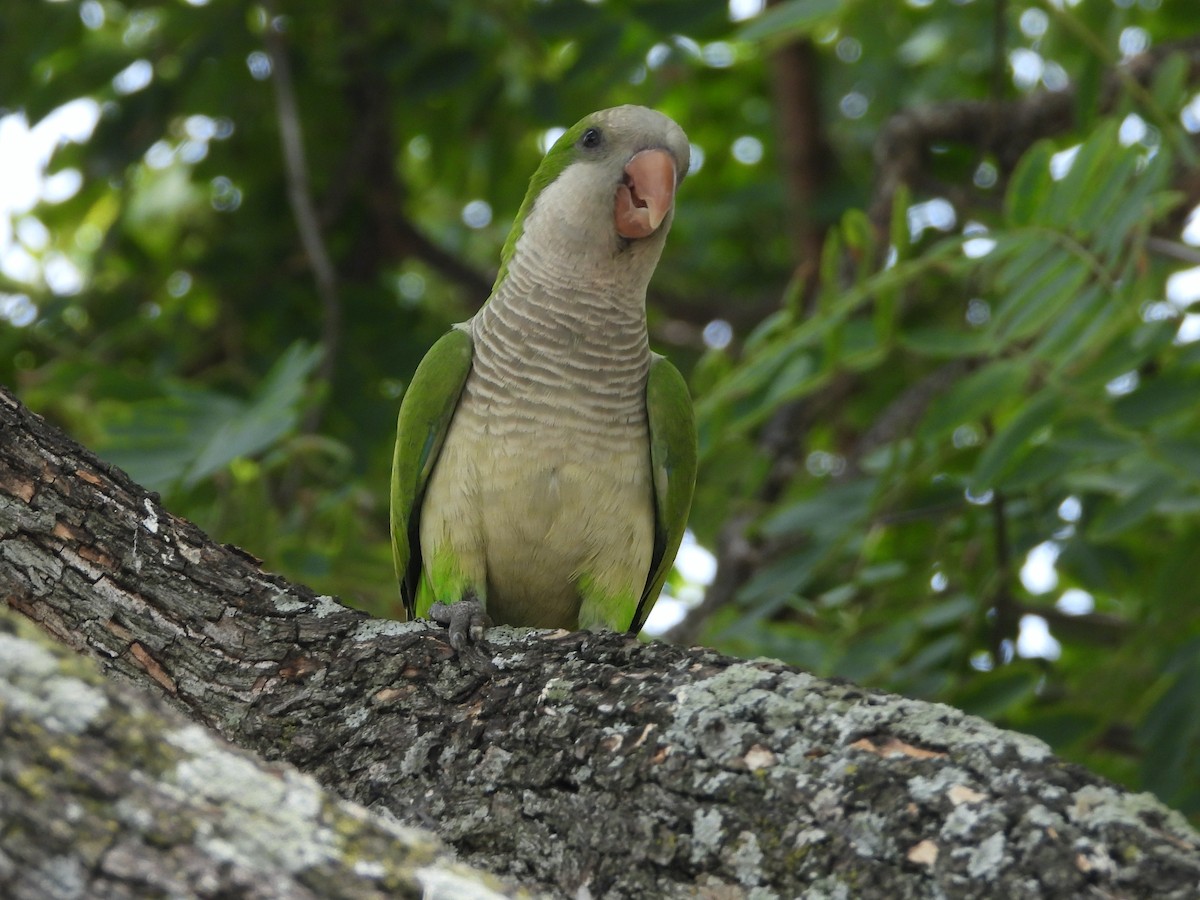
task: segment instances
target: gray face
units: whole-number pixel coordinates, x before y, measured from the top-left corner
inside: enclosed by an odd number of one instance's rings
[[[647,150],[665,150],[674,162],[676,189],[688,171],[690,148],[684,131],[665,115],[643,107],[623,106],[597,112],[585,120],[585,128],[575,142],[572,163],[540,194],[525,226],[526,238],[536,235],[544,248],[572,259],[589,272],[615,263],[625,270],[613,276],[621,281],[647,282],[662,250],[673,216],[673,204],[660,224],[649,236],[632,240],[619,235],[614,217],[614,206],[619,188],[628,181],[626,167],[637,153]]]
[[[600,111],[589,117],[589,128],[576,143],[576,160],[581,163],[603,167],[619,179],[624,166],[638,151],[657,148],[668,151],[676,162],[676,188],[687,173],[690,160],[690,147],[685,133],[673,120],[654,110],[638,106],[627,105]]]

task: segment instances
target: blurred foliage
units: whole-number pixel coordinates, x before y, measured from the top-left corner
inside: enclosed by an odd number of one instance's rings
[[[386,485],[397,401],[425,348],[480,304],[546,132],[595,109],[629,101],[658,107],[681,122],[699,151],[651,297],[654,342],[693,374],[704,460],[692,528],[708,547],[732,517],[746,521],[754,565],[704,627],[704,641],[730,653],[773,655],[816,671],[951,704],[1046,738],[1061,753],[1197,815],[1200,793],[1200,344],[1180,339],[1195,323],[1167,280],[1198,261],[1179,233],[1195,195],[1200,99],[1183,58],[1161,60],[1144,88],[1127,79],[1108,92],[1105,72],[1135,52],[1196,36],[1191,0],[1057,3],[915,0],[902,4],[792,0],[739,23],[724,0],[304,3],[277,17],[273,6],[219,0],[3,0],[0,4],[0,109],[21,124],[95,118],[91,136],[56,147],[49,169],[58,194],[0,225],[0,381],[155,491],[175,510],[290,576],[384,614],[398,612],[386,531]],[[894,115],[948,101],[1025,99],[1070,88],[1072,119],[1016,160],[996,159],[967,140],[928,147],[922,181],[897,194],[890,229],[867,219],[879,172],[873,143]],[[771,53],[789,40],[811,41],[829,159],[808,214],[825,235],[821,260],[795,260],[778,144]],[[334,328],[304,254],[287,190],[268,29],[277,30],[299,105],[310,190],[338,280]],[[778,442],[763,438],[794,408],[819,411],[790,448],[796,471],[780,482]],[[707,348],[699,336],[715,317],[732,323],[730,346]],[[491,212],[467,226],[462,211],[474,200]],[[1039,622],[1058,643],[1032,643]],[[819,288],[805,292],[803,272],[817,272]]]

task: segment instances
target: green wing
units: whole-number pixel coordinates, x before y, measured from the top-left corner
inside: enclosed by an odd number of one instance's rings
[[[686,383],[676,368],[664,357],[653,355],[647,382],[646,397],[655,506],[655,538],[650,574],[629,630],[633,635],[640,631],[668,576],[684,534],[694,491],[697,467],[697,438],[692,403]]]
[[[391,480],[391,529],[394,562],[402,599],[409,619],[415,618],[416,595],[421,573],[421,556],[419,544],[419,513],[429,477],[437,461],[471,366],[473,351],[472,339],[467,331],[455,328],[438,340],[420,363],[402,401],[399,414]]]

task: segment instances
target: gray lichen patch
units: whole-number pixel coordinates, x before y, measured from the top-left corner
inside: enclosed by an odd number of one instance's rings
[[[49,593],[60,580],[66,567],[58,555],[38,554],[20,542],[7,540],[0,544],[0,566],[19,572],[29,583],[31,590],[44,594]],[[11,521],[8,516],[10,509],[4,509],[4,519]],[[38,522],[33,521],[21,524],[37,527]],[[53,516],[43,515],[40,518],[53,520]],[[22,517],[18,516],[15,521],[21,522]]]
[[[763,874],[762,865],[764,857],[755,834],[749,831],[742,831],[737,837],[736,843],[731,854],[731,859],[736,877],[741,884],[747,886],[753,886],[759,884]]]
[[[423,891],[421,900],[498,900],[511,895],[499,892],[487,885],[481,884],[476,873],[472,873],[469,877],[452,866],[428,867],[419,868],[415,873]]]
[[[352,859],[357,874],[376,880],[390,874],[403,856],[417,863],[433,864],[440,850],[438,842],[422,832],[386,819],[377,819],[356,803],[334,803],[314,779],[289,768],[265,770],[248,756],[227,749],[199,727],[188,726],[167,734],[168,741],[188,754],[165,780],[193,802],[205,803],[220,813],[198,837],[197,843],[216,858],[258,870],[282,871],[294,874]],[[365,848],[355,846],[360,837],[372,829],[380,829],[406,846],[405,854],[396,854],[394,846],[388,857],[365,855]]]
[[[193,727],[184,729],[182,735],[166,734],[167,741],[186,748],[189,754],[166,779],[192,800],[213,804],[222,814],[215,827],[200,837],[200,844],[215,857],[251,867],[279,868],[292,873],[327,862],[336,856],[334,835],[320,819],[324,795],[313,779],[288,770],[281,773],[266,772],[243,755],[231,753]]]
[[[975,780],[972,775],[957,765],[946,765],[937,769],[931,774],[918,774],[908,779],[908,790],[914,800],[925,803],[931,803],[945,799],[949,799],[951,790],[956,786],[973,784]]]
[[[383,637],[388,637],[411,633],[419,633],[429,630],[429,625],[424,622],[415,621],[403,622],[397,620],[372,618],[362,621],[354,630],[353,639],[360,642],[373,640]]]
[[[1181,814],[1173,810],[1168,810],[1151,794],[1122,792],[1113,787],[1098,785],[1085,785],[1074,794],[1074,802],[1069,810],[1070,816],[1076,821],[1098,824],[1116,824],[1139,828],[1147,827],[1147,818],[1157,821],[1156,828],[1173,831],[1178,838],[1194,847],[1200,847],[1196,833]]]
[[[711,854],[715,855],[719,851],[723,838],[723,824],[720,812],[714,809],[697,809],[694,815],[692,825],[692,861],[698,863]]]
[[[347,609],[333,597],[324,595],[316,597],[311,614],[320,619],[341,612],[345,612]]]
[[[283,592],[279,592],[272,601],[273,605],[278,612],[286,614],[291,614],[296,613],[309,607],[309,603],[302,599],[296,596],[289,595]]]
[[[967,865],[967,871],[969,876],[974,879],[995,880],[1005,861],[1006,840],[1003,832],[997,831],[981,841],[969,857]]]
[[[819,680],[768,662],[735,662],[672,686],[673,715],[654,729],[658,760],[687,759],[682,775],[697,801],[684,821],[688,862],[742,888],[775,883],[781,866],[790,871],[820,872],[820,858],[837,856],[846,876],[823,883],[806,878],[804,896],[836,896],[853,884],[849,896],[868,896],[872,888],[855,873],[878,872],[866,865],[916,865],[904,856],[921,841],[942,852],[927,869],[943,887],[966,890],[971,883],[1051,885],[1045,896],[1070,896],[1091,879],[1121,883],[1120,860],[1137,855],[1114,836],[1139,829],[1129,846],[1146,844],[1152,824],[1185,842],[1190,832],[1180,817],[1163,818],[1162,807],[1148,797],[1144,803],[1115,789],[1069,790],[1082,777],[1065,770],[1041,740],[998,728],[950,707],[913,701]],[[633,728],[602,726],[599,748],[617,754]],[[1180,852],[1179,868],[1194,867],[1194,845]],[[623,706],[605,701],[594,708],[607,715]],[[1073,860],[1070,871],[1062,870],[1063,853]],[[1072,821],[1091,836],[1084,841]],[[551,679],[550,694],[561,683]]]
[[[675,692],[679,711],[678,718],[685,718],[689,712],[732,706],[743,708],[750,708],[769,699],[772,693],[759,687],[774,680],[774,674],[747,663],[731,665],[706,679],[682,685]]]
[[[865,858],[874,859],[886,859],[895,850],[891,833],[893,826],[887,817],[881,813],[863,812],[848,816],[846,820],[845,832],[855,853]]]
[[[0,633],[0,705],[9,707],[13,712],[27,715],[52,733],[79,734],[107,709],[108,703],[102,692],[80,678],[60,673],[58,656],[30,640],[15,635]]]
[[[86,897],[88,880],[85,868],[79,860],[69,856],[64,855],[48,858],[29,874],[28,882],[33,889],[42,892],[42,896],[56,898],[56,900],[74,900]]]
[[[57,672],[57,661],[55,656],[48,650],[29,640],[13,635],[0,633],[0,677],[9,680],[20,679],[23,683],[27,680],[34,679],[39,680]]]
[[[0,606],[0,820],[0,896],[28,897],[159,896],[237,896],[349,898],[518,896],[498,880],[454,861],[436,837],[331,795],[312,778],[288,766],[264,764],[198,725],[188,724],[159,700],[104,680],[89,661],[55,645],[26,621]]]

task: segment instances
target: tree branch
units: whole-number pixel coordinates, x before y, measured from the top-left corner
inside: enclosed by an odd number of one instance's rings
[[[990,505],[993,523],[995,567],[995,586],[990,598],[991,602],[990,611],[993,617],[990,632],[991,653],[996,666],[1003,665],[1012,659],[1016,642],[1020,629],[1020,610],[1013,593],[1014,570],[1005,495],[1003,491],[995,489]]]
[[[263,0],[269,19],[264,30],[264,40],[272,65],[272,83],[285,170],[288,196],[302,246],[313,274],[322,309],[322,327],[321,340],[324,350],[317,375],[324,381],[329,381],[335,372],[342,332],[342,313],[336,272],[321,232],[321,226],[312,197],[301,122],[289,60],[279,27],[278,16],[273,0]],[[315,430],[321,409],[314,406],[305,430]]]
[[[0,896],[15,898],[83,896],[113,898],[167,897],[245,897],[311,900],[337,898],[442,898],[518,896],[490,876],[458,864],[433,835],[399,825],[334,795],[288,764],[267,764],[193,724],[158,699],[102,677],[93,663],[77,658],[6,607],[0,607],[0,830]]]
[[[868,213],[880,233],[886,234],[895,192],[902,184],[919,185],[930,147],[943,143],[967,143],[995,157],[1002,176],[1009,174],[1020,158],[1036,141],[1074,128],[1076,87],[1072,85],[1061,91],[1039,90],[1016,100],[953,101],[916,107],[894,115],[880,133],[874,151],[877,175],[874,196]],[[1148,85],[1162,62],[1177,52],[1188,58],[1190,81],[1200,77],[1200,36],[1162,44],[1106,72],[1099,102],[1100,111],[1109,111],[1118,100],[1122,85],[1130,81],[1141,86]],[[1005,123],[1003,128],[994,128],[996,120]]]
[[[805,274],[804,297],[811,297],[816,287],[820,260],[826,225],[818,221],[814,212],[821,207],[819,194],[827,179],[829,153],[823,134],[820,105],[818,53],[811,39],[789,41],[771,53],[772,83],[775,96],[775,113],[781,171],[787,195],[793,247],[793,261]]]
[[[1190,898],[1200,877],[1200,837],[1177,815],[1146,796],[1134,796],[1055,758],[1044,744],[950,709],[822,681],[778,663],[736,661],[705,650],[639,643],[623,635],[496,629],[490,633],[496,674],[482,676],[455,660],[439,628],[375,620],[268,573],[244,552],[214,544],[194,526],[162,509],[158,500],[0,392],[0,597],[58,639],[96,659],[104,670],[154,691],[243,748],[292,763],[348,799],[436,829],[468,862],[562,894],[621,897],[854,895],[896,898],[1124,895]]]

